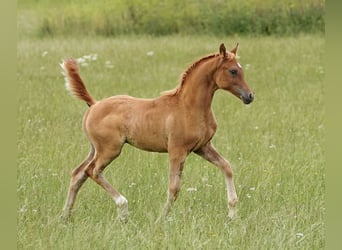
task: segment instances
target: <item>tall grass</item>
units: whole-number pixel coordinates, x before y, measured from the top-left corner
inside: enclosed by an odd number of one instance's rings
[[[45,1],[19,1],[19,13],[24,16],[35,11],[37,19],[33,24],[31,35],[41,37],[67,35],[90,35],[113,36],[125,34],[144,34],[157,35],[182,34],[203,34],[226,35],[241,34],[268,35],[272,34],[281,35],[291,35],[301,33],[324,32],[324,0],[309,0],[299,1],[293,0],[279,1],[275,0],[223,1],[212,0],[190,1],[182,1],[174,0],[168,1],[144,0],[130,1],[126,0],[104,1]],[[28,24],[27,19],[23,18],[18,27],[24,31]]]
[[[19,87],[18,134],[18,249],[323,249],[325,245],[324,222],[325,207],[324,202],[325,181],[323,141],[324,136],[323,67],[324,40],[318,36],[308,35],[295,38],[250,38],[240,37],[240,61],[244,68],[246,80],[256,93],[256,101],[247,107],[230,94],[222,91],[216,93],[213,104],[219,127],[213,141],[217,148],[233,165],[237,190],[239,198],[239,217],[232,221],[227,220],[226,199],[224,179],[219,170],[194,155],[187,159],[180,196],[167,219],[159,224],[154,224],[166,200],[168,176],[167,155],[143,152],[128,146],[124,147],[122,155],[109,166],[106,172],[107,179],[129,199],[130,217],[128,224],[121,224],[116,218],[116,207],[107,194],[97,185],[91,181],[87,181],[80,192],[73,211],[73,222],[64,225],[59,218],[66,195],[71,170],[88,155],[89,145],[81,130],[82,115],[87,108],[85,104],[70,97],[64,89],[64,82],[58,64],[62,58],[97,54],[97,59],[81,67],[81,74],[91,93],[98,99],[117,94],[127,94],[140,97],[153,97],[177,84],[179,74],[193,61],[201,56],[217,51],[220,42],[225,41],[227,47],[233,47],[236,41],[234,37],[184,36],[152,38],[148,37],[124,37],[109,39],[96,37],[84,39],[23,39],[18,42],[17,66]]]

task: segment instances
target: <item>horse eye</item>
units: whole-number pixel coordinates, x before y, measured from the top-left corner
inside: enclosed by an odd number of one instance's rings
[[[229,70],[229,72],[232,73],[230,74],[234,76],[237,75],[237,70],[235,69],[231,69],[233,70]]]

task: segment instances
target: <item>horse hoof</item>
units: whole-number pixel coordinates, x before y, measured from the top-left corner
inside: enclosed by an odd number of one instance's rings
[[[120,207],[119,207],[118,211],[119,209],[118,214],[119,214],[118,217],[120,221],[120,222],[125,223],[129,222],[128,221],[128,208],[127,204],[125,205],[124,205]]]
[[[228,218],[231,220],[235,218],[236,216],[236,212],[237,214],[236,208],[230,208],[228,212]]]
[[[64,223],[68,223],[71,222],[71,217],[69,213],[62,213],[60,216],[60,220]]]
[[[119,215],[119,221],[124,224],[126,224],[128,221],[128,216],[123,216]]]

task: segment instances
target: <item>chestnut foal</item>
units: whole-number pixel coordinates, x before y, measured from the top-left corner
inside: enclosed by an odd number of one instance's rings
[[[227,186],[228,206],[228,216],[232,218],[235,214],[238,199],[233,181],[233,173],[230,165],[216,150],[211,141],[215,133],[217,125],[211,106],[212,101],[215,91],[219,89],[227,90],[247,104],[251,103],[254,98],[254,94],[245,81],[242,68],[236,59],[238,45],[230,51],[226,51],[224,44],[220,44],[219,53],[203,57],[192,64],[182,75],[179,85],[173,90],[164,92],[161,96],[154,99],[141,99],[123,95],[113,96],[97,102],[88,92],[79,74],[76,61],[72,59],[65,60],[61,65],[64,71],[66,86],[74,96],[86,102],[89,107],[83,118],[83,130],[90,142],[91,148],[89,155],[72,173],[67,199],[63,211],[63,217],[69,218],[77,194],[82,185],[89,177],[106,190],[118,207],[120,220],[126,221],[128,214],[128,200],[106,181],[103,175],[103,171],[108,164],[118,157],[124,144],[127,143],[140,149],[155,152],[167,152],[169,156],[169,186],[167,199],[162,215],[167,215],[180,190],[181,177],[186,157],[192,152],[196,153],[219,168],[224,174]]]

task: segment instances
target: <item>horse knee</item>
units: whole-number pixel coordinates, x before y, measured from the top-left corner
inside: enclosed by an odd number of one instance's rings
[[[95,165],[97,165],[97,163],[95,161],[94,162],[90,164],[87,168],[88,169],[85,169],[86,174],[93,179],[98,179],[102,172],[103,168]]]
[[[230,208],[232,208],[236,207],[238,202],[238,198],[234,198],[231,200],[229,200],[228,204]]]
[[[176,200],[180,190],[180,180],[179,180],[175,182],[170,184],[169,189],[169,197],[172,201]]]
[[[83,183],[87,178],[88,176],[84,170],[83,168],[77,168],[73,170],[71,174],[71,184],[76,185],[80,184],[78,183]]]
[[[228,165],[225,165],[222,169],[222,170],[224,173],[226,177],[231,178],[233,177],[233,172],[232,168]]]
[[[231,168],[229,167],[228,166],[226,173],[227,177],[232,178],[233,176],[233,172]]]
[[[172,186],[169,188],[169,192],[173,195],[176,196],[179,192],[180,191],[180,187],[178,186]]]
[[[85,175],[84,169],[82,168],[75,168],[71,173],[71,178],[74,179],[79,177],[83,177],[83,175]]]

